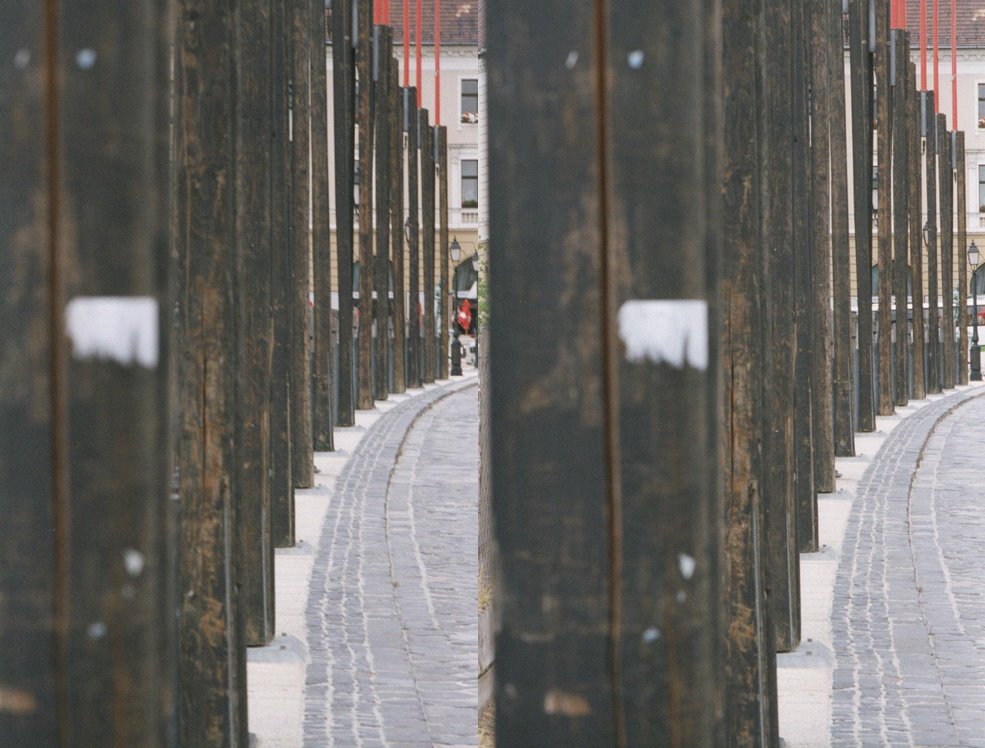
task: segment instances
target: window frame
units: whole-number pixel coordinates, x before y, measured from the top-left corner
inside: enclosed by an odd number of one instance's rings
[[[479,78],[469,76],[458,77],[458,94],[459,124],[477,124],[479,111]],[[464,98],[465,94],[463,89],[465,81],[474,81],[476,89],[474,94],[475,98],[475,108],[474,112],[468,112],[464,107]],[[476,117],[476,122],[466,122],[464,118],[466,114],[472,114]]]

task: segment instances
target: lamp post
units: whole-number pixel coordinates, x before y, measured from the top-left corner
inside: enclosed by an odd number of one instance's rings
[[[461,368],[461,345],[457,331],[455,327],[457,324],[457,318],[454,301],[454,291],[450,289],[448,294],[451,298],[451,312],[449,320],[452,327],[453,337],[451,349],[451,363],[450,376],[461,376],[463,372]],[[452,241],[449,246],[449,255],[454,266],[457,266],[461,258],[462,251],[461,246],[454,235]]]
[[[979,251],[973,239],[968,249],[968,260],[972,270],[971,282],[973,301],[973,333],[970,354],[970,381],[982,381],[981,364],[981,355],[979,345],[978,327],[977,322],[978,318],[976,273],[979,261]]]

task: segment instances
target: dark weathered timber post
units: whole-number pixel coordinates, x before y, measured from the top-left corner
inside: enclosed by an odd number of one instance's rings
[[[491,260],[492,286],[505,289],[493,311],[493,350],[524,350],[523,361],[492,357],[494,505],[504,597],[497,647],[497,742],[501,745],[711,745],[718,734],[715,652],[723,632],[709,625],[720,602],[711,596],[719,575],[704,551],[719,530],[711,471],[684,473],[680,464],[708,458],[710,373],[704,315],[707,299],[704,169],[703,8],[676,2],[665,15],[623,7],[603,13],[594,27],[594,9],[571,3],[545,6],[507,0],[489,19],[490,130],[512,135],[491,140],[491,243],[504,250]],[[660,318],[679,330],[691,353],[667,359],[641,339]],[[551,277],[564,308],[524,309],[519,300],[530,297],[546,277],[535,269],[545,263],[571,271]],[[515,86],[514,65],[536,72],[538,87]],[[674,237],[674,251],[651,252],[646,247]],[[670,111],[659,105],[673,89],[679,106]],[[537,257],[522,249],[529,241],[546,250]],[[603,69],[611,73],[612,88],[602,92]],[[514,29],[523,28],[541,43],[532,44]],[[673,433],[683,426],[690,436],[682,441]],[[647,32],[631,40],[642,19]],[[544,339],[541,331],[550,325],[557,334]],[[681,89],[685,69],[694,84]],[[557,108],[565,110],[559,138]],[[545,434],[565,434],[548,445]],[[607,358],[614,380],[604,377]],[[664,50],[655,40],[674,40]]]
[[[176,201],[185,208],[179,212],[180,246],[184,254],[185,276],[179,299],[185,321],[181,367],[182,438],[180,442],[181,560],[179,739],[180,745],[247,745],[245,659],[240,602],[238,554],[226,541],[238,535],[237,445],[236,441],[238,356],[236,351],[237,319],[235,200],[234,53],[235,15],[231,7],[201,0],[179,0],[177,10],[181,44],[178,51],[181,111],[197,113],[175,124],[180,127]]]
[[[852,146],[856,288],[858,324],[859,374],[857,383],[859,408],[858,432],[872,432],[875,427],[875,417],[872,369],[873,331],[871,271],[872,263],[872,234],[873,114],[873,56],[870,50],[871,34],[869,7],[874,0],[849,0],[849,30],[852,115]]]
[[[776,642],[766,597],[773,584],[764,544],[772,534],[765,526],[764,498],[762,494],[766,471],[762,446],[765,400],[762,373],[767,370],[764,325],[767,258],[764,254],[760,217],[768,208],[770,193],[763,157],[768,150],[768,103],[758,93],[766,79],[765,34],[762,0],[724,0],[722,7],[725,129],[724,144],[724,212],[732,224],[724,239],[721,288],[723,302],[720,338],[723,385],[723,433],[725,480],[725,511],[724,604],[726,608],[726,734],[737,744],[777,745],[775,663]]]
[[[571,0],[559,0],[534,6],[525,0],[503,0],[487,18],[490,131],[503,135],[490,141],[490,242],[502,249],[490,261],[491,282],[500,290],[490,331],[495,350],[523,350],[523,357],[491,357],[494,526],[500,554],[500,627],[496,639],[496,741],[499,746],[557,745],[586,746],[617,745],[616,689],[610,659],[615,650],[612,626],[618,620],[619,562],[613,565],[612,531],[618,524],[604,468],[610,461],[605,389],[603,264],[600,69],[594,7]],[[520,301],[545,283],[543,267],[570,267],[570,275],[551,276],[558,303],[521,310]],[[666,648],[663,621],[653,618],[643,646]],[[516,68],[536,77],[537,87],[517,86]],[[415,335],[416,285],[411,280],[411,345]],[[522,248],[525,244],[544,248],[538,257]],[[411,185],[411,221],[417,203]],[[411,238],[411,274],[417,249]],[[550,328],[554,334],[544,337],[536,330]]]
[[[399,86],[399,63],[393,58],[390,62],[391,88],[391,170],[390,174],[391,188],[391,249],[393,280],[393,348],[394,364],[393,393],[402,393],[406,391],[406,322],[405,253],[404,166],[406,162],[406,138],[403,126],[403,107],[404,89]]]
[[[953,389],[956,383],[955,361],[953,275],[953,176],[951,152],[952,146],[951,135],[946,126],[946,114],[937,114],[938,151],[938,181],[940,200],[939,204],[940,212],[939,222],[942,311],[942,385],[944,389]]]
[[[842,12],[842,0],[828,0],[829,18],[827,35],[829,72],[831,192],[833,318],[833,432],[834,454],[838,456],[854,456],[853,352],[851,333],[851,286],[848,207],[849,209],[847,134],[844,66],[844,28]]]
[[[438,302],[440,335],[438,360],[439,364],[438,378],[445,380],[449,375],[449,339],[452,316],[450,288],[449,228],[448,224],[449,216],[448,193],[449,182],[448,169],[447,127],[441,125],[437,130],[437,140],[438,206],[439,225],[438,242],[438,261],[440,265],[440,297]]]
[[[390,206],[391,184],[390,180],[389,87],[389,61],[392,56],[392,31],[387,27],[377,26],[374,48],[373,71],[375,150],[375,236],[376,250],[374,274],[374,290],[375,358],[374,399],[381,401],[386,400],[389,392],[388,340],[389,314],[389,284]]]
[[[333,375],[331,246],[328,129],[328,108],[325,0],[309,0],[310,23],[311,145],[312,260],[314,305],[313,312],[314,325],[312,379],[313,385],[312,442],[314,450],[329,451],[334,449]]]
[[[421,108],[419,116],[420,150],[421,228],[423,274],[422,272],[424,312],[422,316],[423,324],[423,382],[428,383],[435,382],[435,326],[434,303],[435,255],[435,182],[434,131],[429,122],[429,111]]]
[[[724,117],[722,52],[723,42],[721,0],[702,0],[703,44],[703,183],[705,230],[705,286],[707,293],[709,331],[720,329],[722,302],[719,285],[724,235],[724,202],[721,194],[724,181]],[[722,393],[721,360],[719,345],[709,345],[708,370],[714,374],[704,379],[708,400],[706,410],[706,452],[709,465],[719,467],[709,471],[708,487],[711,524],[709,531],[721,534],[723,528],[714,524],[724,516],[724,478],[721,424]],[[707,544],[706,564],[717,573],[707,575],[708,597],[711,601],[703,620],[703,624],[720,633],[714,639],[709,657],[712,669],[720,671],[724,669],[726,641],[723,568],[724,547],[720,541]],[[711,741],[716,745],[725,745],[725,679],[718,679],[706,695],[712,706],[710,716],[715,726]],[[486,387],[482,387],[480,409],[490,400]],[[488,379],[488,362],[480,374]],[[489,361],[488,348],[482,362]]]
[[[812,251],[810,185],[810,121],[808,93],[810,80],[809,47],[810,10],[802,3],[794,3],[793,12],[794,40],[794,150],[793,154],[794,250],[794,321],[796,333],[794,438],[795,484],[798,552],[811,552],[817,549],[817,497],[814,478],[814,466],[811,363],[813,347],[813,321],[811,255]]]
[[[236,160],[235,164],[236,226],[238,257],[239,318],[237,332],[240,385],[237,441],[239,450],[236,500],[239,519],[240,588],[247,645],[265,645],[274,635],[273,545],[270,530],[270,417],[272,325],[270,310],[270,274],[271,162],[270,15],[268,4],[249,1],[241,5],[236,30]]]
[[[793,177],[792,160],[794,143],[792,69],[793,57],[791,0],[767,0],[765,7],[765,27],[767,36],[765,69],[773,71],[764,80],[767,99],[763,108],[770,117],[766,131],[773,147],[763,148],[767,173],[762,185],[770,195],[764,210],[764,244],[767,255],[766,318],[768,322],[767,374],[764,378],[765,417],[767,421],[764,443],[766,451],[763,508],[769,533],[764,545],[768,559],[771,588],[770,599],[778,652],[795,649],[800,639],[799,559],[796,541],[796,507],[793,500],[793,432],[795,337],[793,318]]]
[[[891,89],[892,99],[891,123],[893,145],[893,242],[894,246],[892,272],[893,294],[895,298],[895,338],[893,350],[895,366],[894,387],[894,405],[905,406],[908,401],[908,344],[909,332],[907,302],[909,267],[909,238],[908,201],[909,197],[908,168],[909,145],[907,135],[909,82],[909,35],[905,30],[895,30],[895,53],[891,62],[894,66]]]
[[[894,414],[893,395],[891,331],[892,275],[892,139],[891,117],[892,95],[890,83],[891,45],[896,36],[889,34],[888,6],[889,0],[876,0],[876,47],[874,60],[876,87],[876,139],[878,178],[878,198],[877,221],[879,284],[878,343],[879,361],[877,375],[877,414],[886,416]]]
[[[969,350],[969,344],[967,331],[969,323],[968,304],[967,217],[965,133],[959,130],[956,134],[956,168],[957,240],[957,256],[955,260],[958,268],[958,318],[956,322],[959,332],[959,340],[957,356],[958,368],[958,384],[968,385],[969,369],[967,358]]]
[[[419,388],[422,383],[421,339],[420,260],[419,253],[420,239],[419,216],[419,168],[420,156],[419,117],[416,101],[416,87],[405,88],[404,109],[404,127],[408,134],[407,157],[408,218],[405,229],[408,240],[409,288],[408,286],[409,304],[408,314],[409,318],[407,361],[407,386]]]
[[[52,263],[56,194],[52,192],[51,169],[58,164],[57,155],[46,148],[42,132],[54,141],[58,138],[57,126],[46,106],[50,85],[56,74],[57,48],[46,58],[46,36],[49,43],[58,31],[52,5],[25,0],[0,4],[0,47],[9,53],[0,80],[0,158],[4,175],[0,182],[0,280],[0,449],[1,512],[4,519],[3,562],[0,566],[0,647],[0,683],[4,683],[5,707],[0,718],[0,745],[58,745],[70,739],[71,719],[55,706],[64,701],[68,666],[68,502],[64,394],[64,346],[54,344],[62,332],[50,328],[51,321],[61,324],[65,300],[51,293],[61,279]]]
[[[352,2],[335,2],[332,9],[332,43],[336,227],[336,254],[338,286],[338,336],[339,360],[336,423],[340,426],[354,425],[353,332],[354,175],[355,159],[355,141],[354,118],[355,77],[352,30]]]
[[[270,191],[271,207],[270,237],[271,255],[271,288],[270,313],[272,318],[274,342],[271,369],[270,425],[270,483],[271,533],[275,547],[289,547],[294,545],[294,492],[291,465],[291,436],[289,367],[291,338],[291,321],[290,312],[292,259],[289,238],[291,215],[290,187],[291,161],[289,82],[290,59],[290,7],[276,2],[272,8],[271,31],[271,97],[273,117],[271,123],[272,140],[271,153],[272,170]]]
[[[168,209],[167,119],[155,117],[166,111],[168,46],[164,6],[147,1],[123,4],[105,2],[83,10],[51,3],[7,3],[0,10],[0,44],[6,52],[0,83],[3,178],[0,182],[0,441],[0,506],[3,512],[3,560],[0,571],[0,744],[13,746],[129,744],[163,747],[173,701],[170,625],[159,613],[175,604],[166,599],[168,454],[167,376],[169,319],[166,300]],[[116,333],[122,327],[134,346],[121,346]]]
[[[311,487],[314,481],[311,393],[311,347],[309,335],[311,278],[310,181],[310,64],[309,60],[311,12],[310,7],[311,0],[290,0],[292,29],[291,114],[291,213],[289,222],[291,262],[290,333],[289,370],[292,472],[294,486],[298,488]]]
[[[929,90],[925,95],[924,119],[926,188],[925,195],[927,203],[927,223],[928,287],[929,305],[927,322],[929,335],[927,350],[927,393],[940,393],[942,389],[940,328],[939,311],[939,281],[937,239],[937,205],[938,201],[937,180],[937,118],[935,114],[935,93]]]
[[[918,401],[926,398],[925,360],[925,329],[923,309],[924,290],[922,213],[921,156],[921,121],[920,108],[921,94],[915,89],[916,67],[911,63],[910,76],[911,86],[908,93],[909,104],[908,125],[910,156],[908,163],[909,207],[909,241],[911,264],[912,290],[913,370],[913,398]]]
[[[373,94],[372,75],[373,49],[372,0],[357,0],[357,13],[356,73],[358,81],[356,108],[356,121],[358,128],[359,210],[359,261],[360,269],[358,347],[358,372],[356,408],[369,411],[374,408],[373,365],[373,303],[372,294],[374,286],[373,209]]]
[[[824,0],[811,6],[811,82],[812,108],[811,126],[812,264],[813,340],[811,367],[814,428],[813,437],[815,490],[821,494],[835,491],[833,420],[831,306],[831,269],[830,114],[831,106],[830,73],[828,61],[829,41],[829,2]]]

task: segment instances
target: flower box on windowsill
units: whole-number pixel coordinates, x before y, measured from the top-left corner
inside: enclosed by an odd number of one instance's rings
[[[468,123],[473,124],[478,123],[478,114],[473,112],[463,112],[461,116],[461,123]]]
[[[478,202],[475,200],[466,200],[462,202],[461,207],[464,209],[474,209],[478,207]]]

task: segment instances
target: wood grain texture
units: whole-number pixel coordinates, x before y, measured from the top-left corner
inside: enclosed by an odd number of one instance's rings
[[[332,16],[332,40],[335,182],[336,228],[336,257],[338,273],[338,346],[339,350],[338,391],[336,422],[338,426],[354,426],[355,394],[353,376],[353,292],[355,136],[354,121],[355,75],[352,30],[352,3],[341,2],[333,5]]]
[[[895,30],[895,85],[892,90],[893,188],[893,256],[892,275],[893,295],[895,299],[893,355],[894,363],[894,405],[905,406],[908,402],[909,328],[907,304],[909,269],[909,193],[908,170],[909,144],[907,136],[908,92],[911,84],[908,78],[909,64],[909,37],[907,31]]]
[[[938,147],[937,152],[938,164],[939,208],[940,264],[942,308],[941,312],[942,364],[942,388],[952,390],[956,383],[954,323],[954,274],[953,269],[954,241],[953,192],[954,179],[951,156],[952,148],[951,132],[946,128],[947,116],[940,113],[937,117]]]
[[[291,211],[289,225],[291,265],[290,310],[290,344],[288,364],[291,430],[291,460],[293,484],[297,488],[308,488],[314,484],[311,391],[311,337],[309,331],[312,314],[310,302],[311,284],[311,170],[310,165],[311,109],[310,44],[311,0],[288,0],[291,11],[291,100],[293,116],[291,122]]]
[[[358,130],[359,199],[358,208],[358,239],[360,272],[358,338],[358,379],[356,385],[356,408],[369,411],[374,407],[373,366],[373,321],[374,257],[373,234],[374,219],[373,206],[373,176],[374,154],[373,135],[372,34],[372,0],[357,0],[356,78],[358,82],[356,104],[356,123]]]
[[[0,661],[0,678],[10,706],[0,713],[0,745],[57,745],[61,738],[56,703],[65,642],[64,621],[55,620],[56,571],[67,571],[55,560],[64,556],[68,538],[51,532],[68,518],[56,519],[55,513],[63,510],[55,492],[64,486],[64,470],[56,476],[53,451],[54,430],[65,414],[56,410],[52,395],[54,380],[54,333],[50,325],[63,304],[53,296],[52,208],[53,196],[47,174],[45,134],[49,78],[54,71],[46,59],[44,3],[26,0],[0,4],[0,48],[11,51],[0,71],[0,158],[4,175],[0,182],[0,263],[6,270],[0,274],[0,437],[0,510],[4,519],[4,541],[0,545]]]
[[[416,104],[416,87],[405,88],[404,119],[408,134],[407,147],[407,158],[408,220],[406,226],[408,242],[408,307],[407,386],[416,388],[421,386],[423,379],[421,337],[420,217],[419,208],[420,201],[419,178],[420,150],[419,116]]]
[[[421,231],[421,248],[423,295],[423,378],[424,383],[435,382],[436,362],[434,298],[435,278],[435,181],[434,130],[430,123],[428,109],[420,109],[419,114],[420,151]]]
[[[239,326],[237,335],[238,359],[242,367],[237,430],[238,456],[238,539],[241,568],[240,585],[247,646],[262,646],[274,637],[273,545],[270,530],[270,408],[273,329],[270,311],[270,233],[272,171],[270,125],[274,115],[270,105],[270,12],[265,3],[251,1],[240,6],[235,43],[236,67],[236,230],[239,250],[237,272]]]
[[[959,329],[957,383],[963,385],[968,384],[969,372],[969,350],[968,329],[969,323],[968,299],[967,218],[965,133],[959,130],[956,135],[956,159],[955,180],[957,224],[956,239],[957,243],[955,261],[958,272],[958,316],[955,323]]]
[[[496,637],[496,741],[499,746],[559,745],[574,746],[616,745],[610,629],[612,563],[609,537],[608,492],[603,347],[604,334],[602,202],[599,115],[600,73],[594,10],[590,5],[570,0],[549,0],[533,5],[523,0],[503,0],[487,18],[490,139],[490,244],[501,248],[490,257],[490,286],[497,289],[490,327],[493,351],[524,351],[522,356],[491,356],[491,436],[494,527],[500,554],[498,613],[501,622]],[[416,334],[416,281],[411,279],[411,346]],[[411,187],[411,218],[416,222],[415,185]],[[416,244],[411,238],[411,273],[415,273]],[[546,292],[554,301],[549,305],[537,302]]]
[[[874,61],[876,94],[876,138],[878,181],[878,198],[877,221],[879,282],[878,293],[879,304],[878,317],[878,358],[876,411],[878,415],[890,415],[894,413],[891,334],[892,320],[892,178],[892,147],[890,67],[890,42],[888,0],[876,0],[876,48]]]
[[[181,111],[197,113],[180,121],[177,199],[185,208],[180,217],[180,245],[185,255],[185,278],[180,290],[185,322],[180,372],[182,416],[180,495],[182,501],[179,716],[179,742],[183,745],[247,745],[244,643],[238,581],[240,576],[235,540],[238,531],[236,421],[239,382],[236,346],[236,278],[234,93],[233,88],[235,16],[232,4],[185,0],[178,3],[178,22],[182,25],[179,50]]]
[[[827,33],[830,88],[831,223],[832,229],[833,349],[833,409],[832,413],[833,445],[835,456],[854,456],[853,351],[851,313],[851,272],[850,268],[847,128],[844,61],[844,29],[841,0],[828,0],[828,29]]]
[[[312,443],[314,451],[334,451],[334,415],[333,330],[330,211],[328,122],[328,87],[326,57],[326,25],[324,0],[309,0],[310,34],[311,125],[312,255],[314,306],[313,310],[312,419]]]
[[[392,56],[392,30],[387,27],[378,26],[376,31],[377,47],[373,68],[374,74],[375,181],[376,187],[375,219],[374,318],[375,331],[374,372],[374,400],[386,401],[389,391],[389,337],[390,315],[389,303],[390,283],[390,207],[392,184],[390,180],[389,87],[389,61]]]
[[[402,393],[406,391],[406,351],[407,347],[406,324],[406,294],[405,273],[406,259],[404,174],[407,157],[406,138],[403,127],[403,107],[404,89],[399,86],[399,67],[395,58],[391,63],[391,147],[392,153],[390,179],[392,187],[390,220],[391,224],[391,252],[394,284],[393,293],[393,335],[394,367],[393,393]]]
[[[439,317],[437,321],[440,332],[438,351],[438,379],[447,379],[449,375],[449,346],[453,312],[451,300],[449,242],[449,216],[448,193],[449,187],[447,126],[439,126],[437,130],[437,151],[438,157],[436,166],[438,191],[438,232],[437,259],[440,270],[439,278],[438,311]]]
[[[909,203],[911,208],[909,212],[910,249],[913,309],[912,314],[913,344],[913,399],[920,400],[926,397],[925,319],[923,310],[924,288],[924,276],[923,265],[924,251],[922,225],[923,216],[922,205],[921,129],[920,94],[912,84],[909,93],[908,136],[910,152],[908,179],[910,192]],[[916,67],[911,64],[911,83],[916,82]]]
[[[850,0],[849,17],[850,76],[852,111],[852,149],[854,213],[856,288],[858,323],[859,378],[857,382],[859,410],[857,431],[870,432],[875,429],[875,413],[873,383],[873,323],[871,271],[872,264],[873,162],[873,57],[869,50],[869,25],[868,0]]]
[[[771,533],[765,522],[779,517],[764,511],[766,500],[763,494],[766,472],[763,449],[766,404],[761,372],[767,369],[765,329],[767,265],[760,214],[767,209],[770,192],[765,164],[770,137],[762,85],[766,72],[766,36],[762,0],[724,0],[723,5],[723,71],[725,131],[724,148],[724,212],[732,226],[725,238],[720,292],[723,299],[720,347],[723,387],[722,431],[725,472],[725,517],[724,600],[727,630],[725,657],[726,696],[725,709],[726,735],[737,744],[778,745],[774,651],[776,642],[767,596],[773,584],[765,545]]]
[[[926,205],[928,297],[929,305],[927,316],[928,333],[927,354],[927,370],[926,381],[928,394],[940,393],[942,389],[942,355],[940,333],[939,295],[940,291],[938,261],[937,233],[937,210],[939,196],[937,186],[937,120],[935,113],[934,91],[926,92],[924,131],[925,135],[925,168],[926,182],[925,191]]]
[[[831,261],[832,256],[830,168],[831,108],[832,97],[829,66],[830,4],[825,0],[812,5],[810,35],[812,112],[811,117],[811,211],[812,259],[813,348],[811,362],[814,431],[813,435],[815,488],[818,493],[829,493],[835,490],[833,418],[831,298],[832,294]]]

